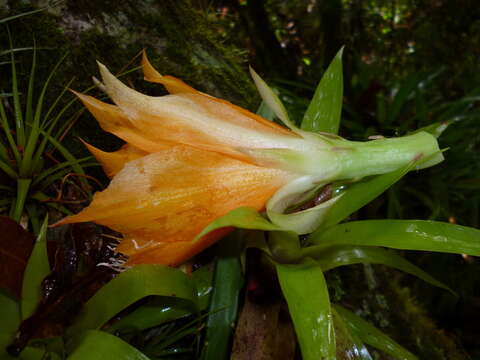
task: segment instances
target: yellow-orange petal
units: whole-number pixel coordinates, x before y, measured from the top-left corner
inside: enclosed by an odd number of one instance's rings
[[[82,140],[82,142],[93,156],[95,157],[102,167],[106,175],[111,178],[123,169],[124,165],[128,162],[139,158],[144,156],[148,154],[148,153],[129,144],[124,144],[118,151],[112,152],[105,152]]]
[[[172,142],[165,139],[164,140],[158,139],[152,140],[147,137],[130,121],[125,113],[117,106],[103,102],[91,96],[86,95],[73,91],[75,94],[98,121],[102,129],[115,135],[125,141],[146,152],[153,152],[167,148],[172,146]]]
[[[111,74],[106,67],[100,64],[100,69],[107,93],[118,106],[138,132],[151,142],[162,141],[174,141],[179,143],[222,153],[242,159],[249,158],[238,149],[245,148],[304,148],[304,141],[296,135],[286,130],[276,131],[269,126],[253,120],[234,107],[218,101],[211,97],[193,93],[183,93],[158,97],[153,97],[142,94],[128,87]],[[133,145],[143,149],[139,144],[129,141]]]
[[[217,218],[240,206],[248,206],[261,210],[274,192],[292,178],[291,174],[281,170],[256,166],[220,154],[184,146],[175,146],[146,156],[130,162],[113,178],[109,187],[102,192],[96,193],[91,205],[78,214],[64,219],[57,225],[76,222],[93,221],[123,233],[132,238],[142,239],[143,244],[149,243],[190,242],[204,227]],[[190,248],[195,249],[202,247],[192,243]],[[183,244],[182,252],[187,251]]]
[[[182,93],[191,93],[203,96],[214,102],[228,106],[254,122],[260,123],[275,132],[277,132],[291,136],[298,136],[289,130],[277,124],[249,111],[231,103],[231,102],[208,95],[197,90],[187,84],[180,79],[167,75],[161,75],[151,64],[147,56],[145,51],[143,51],[142,58],[142,67],[146,81],[163,84],[171,94]],[[226,119],[228,122],[229,118]]]
[[[125,265],[130,266],[138,264],[162,264],[172,266],[178,266],[202,251],[214,243],[233,229],[229,227],[215,230],[196,241],[161,242],[162,234],[158,235],[159,242],[151,242],[139,247],[139,238],[133,238],[127,235],[117,248],[117,251],[129,256]]]
[[[144,74],[144,79],[147,81],[157,83],[164,85],[168,92],[172,94],[181,93],[199,93],[198,91],[181,80],[172,76],[167,75],[165,76],[162,75],[153,67],[148,59],[145,51],[143,51],[142,58],[142,67]]]

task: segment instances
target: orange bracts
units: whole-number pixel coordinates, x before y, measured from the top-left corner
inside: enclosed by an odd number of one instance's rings
[[[58,225],[77,222],[92,221],[109,227],[122,233],[124,238],[118,247],[119,251],[129,256],[127,264],[154,263],[173,265],[180,264],[209,246],[228,230],[223,229],[213,232],[198,240],[192,241],[203,228],[217,218],[240,206],[249,206],[261,211],[267,201],[278,189],[298,176],[292,172],[272,167],[260,166],[247,155],[249,149],[294,148],[298,146],[299,136],[284,128],[236,106],[197,91],[176,78],[160,75],[150,64],[144,55],[143,64],[145,79],[165,85],[171,95],[152,97],[141,94],[126,86],[118,80],[100,63],[100,69],[106,91],[116,105],[107,104],[83,94],[76,94],[99,122],[103,129],[116,135],[127,142],[118,152],[108,153],[86,144],[91,153],[97,158],[108,176],[113,179],[106,190],[96,193],[91,204],[78,214],[61,220]]]

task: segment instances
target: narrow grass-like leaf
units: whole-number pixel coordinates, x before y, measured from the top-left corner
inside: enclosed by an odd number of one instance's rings
[[[51,202],[51,197],[40,191],[37,191],[31,195],[31,199],[33,199],[43,203],[47,206],[59,211],[67,215],[72,215],[72,212],[66,208],[62,205],[58,203]]]
[[[68,357],[67,360],[83,360],[87,359],[92,360],[149,360],[149,358],[140,351],[121,339],[117,337],[102,331],[90,330],[84,333],[76,342],[74,349]]]
[[[66,53],[57,63],[52,70],[44,83],[41,93],[38,99],[33,120],[33,122],[29,131],[28,141],[26,145],[19,171],[21,176],[30,176],[34,168],[32,165],[34,165],[33,159],[35,147],[37,145],[37,141],[40,134],[41,124],[42,109],[45,95],[49,84],[59,66],[63,62],[67,55]],[[32,72],[34,72],[34,67],[32,64]],[[30,88],[29,90],[29,97],[30,95]]]
[[[343,97],[343,78],[342,61],[343,47],[336,55],[325,72],[304,115],[301,126],[302,130],[318,132],[338,133],[340,122]]]
[[[39,128],[40,133],[63,155],[65,159],[71,162],[73,170],[78,174],[85,175],[83,168],[78,163],[77,159],[63,146],[54,138],[44,131]],[[84,177],[79,180],[84,184],[85,188],[84,190],[91,196],[91,191],[88,183]]]
[[[35,80],[36,60],[36,56],[37,52],[35,44],[35,39],[34,42],[32,58],[32,62],[29,79],[27,94],[27,99],[25,115],[25,119],[27,124],[31,124],[33,119],[33,97]],[[26,136],[28,139],[30,131],[28,125],[25,130],[26,130]]]
[[[16,19],[26,16],[32,15],[43,11],[51,7],[56,6],[56,4],[60,3],[62,1],[55,1],[57,2],[52,1],[50,5],[39,9],[33,10],[4,18],[2,19],[0,19],[0,24],[3,24],[13,20]]]
[[[50,273],[50,268],[48,259],[46,239],[46,235],[48,224],[48,216],[46,216],[39,233],[25,270],[22,287],[21,311],[22,319],[25,319],[32,315],[41,299],[41,283],[46,276]]]
[[[392,252],[379,247],[342,245],[327,248],[315,253],[307,251],[310,248],[304,248],[306,254],[316,258],[323,271],[327,271],[337,267],[342,266],[363,263],[381,264],[389,266],[418,277],[423,280],[435,286],[445,289],[455,295],[453,290],[404,258]]]
[[[157,295],[158,296],[167,296],[184,299],[195,304],[197,295],[193,281],[185,274],[177,269],[161,265],[139,265],[121,273],[114,279],[101,288],[85,305],[82,313],[69,330],[68,334],[72,335],[88,329],[98,329],[118,313],[130,305],[147,296]]]
[[[213,291],[209,308],[209,315],[207,321],[207,329],[205,337],[204,346],[201,356],[201,360],[220,360],[229,358],[230,347],[230,343],[234,326],[238,313],[240,292],[243,286],[243,276],[240,258],[241,251],[243,246],[239,239],[235,239],[235,233],[225,238],[218,243],[218,256],[216,264],[213,282]]]
[[[49,127],[49,120],[51,115],[56,108],[58,104],[63,97],[65,93],[69,90],[70,86],[74,80],[74,78],[72,78],[65,86],[60,93],[56,98],[47,111],[45,115],[42,120],[41,127],[46,129],[48,125]],[[75,102],[73,99],[72,103]]]
[[[40,183],[45,182],[41,187],[45,187],[46,185],[50,184],[54,181],[58,180],[57,175],[53,180],[51,179],[52,175],[56,175],[60,170],[69,169],[73,164],[77,164],[83,167],[89,166],[98,165],[97,163],[88,163],[86,162],[93,159],[92,155],[80,159],[76,159],[72,162],[73,161],[65,161],[50,167],[46,169],[41,173],[35,176],[32,182],[32,186],[35,186]]]
[[[339,224],[324,231],[313,234],[310,238],[311,243],[325,248],[334,245],[349,245],[382,246],[396,249],[430,251],[464,254],[480,256],[480,230],[472,228],[443,222],[418,220],[365,220]]]
[[[0,118],[1,124],[6,136],[8,143],[17,163],[20,163],[21,159],[20,154],[14,139],[12,135],[12,132],[10,127],[8,118],[6,114],[4,105],[2,100],[0,98]]]
[[[320,226],[311,236],[322,233],[325,229],[338,223],[377,197],[399,180],[406,174],[416,166],[417,162],[414,161],[404,167],[393,172],[373,177],[364,181],[353,184],[346,190],[341,194],[343,194],[341,198],[333,204],[328,213],[326,213]]]
[[[290,314],[292,318],[302,353],[303,360],[316,360],[320,359],[329,360],[336,360],[336,347],[334,330],[329,297],[327,286],[320,266],[313,259],[307,259],[304,263],[296,265],[286,265],[278,264],[276,265],[278,277],[282,290],[287,302]]]
[[[239,228],[260,230],[269,231],[279,231],[283,229],[278,226],[273,224],[258,213],[254,208],[246,207],[241,207],[231,211],[225,215],[213,221],[196,236],[194,241],[199,239],[210,232],[223,227],[235,227]]]
[[[344,320],[350,331],[354,333],[365,343],[382,351],[396,359],[401,360],[417,360],[417,357],[397,343],[388,336],[371,324],[345,308],[338,305],[333,305],[333,307]]]
[[[18,177],[18,175],[16,171],[6,162],[0,159],[0,169],[2,170],[9,176],[13,179],[17,179]]]
[[[17,187],[16,185],[17,191],[15,201],[11,210],[11,216],[15,221],[20,222],[21,217],[24,212],[24,206],[28,195],[30,190],[31,180],[30,178],[24,179],[26,178],[18,178],[17,181]]]
[[[12,51],[11,56],[11,65],[12,87],[13,100],[14,106],[13,105],[15,122],[16,138],[16,145],[25,148],[25,125],[23,119],[19,93],[18,86],[18,81],[14,54]],[[10,31],[7,26],[8,35],[10,42],[10,47],[13,48],[13,42],[11,36]]]

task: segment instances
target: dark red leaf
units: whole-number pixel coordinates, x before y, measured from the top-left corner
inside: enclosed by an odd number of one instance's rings
[[[33,234],[25,230],[16,222],[10,218],[5,216],[0,216],[0,287],[5,289],[13,295],[19,298],[21,294],[23,276],[28,259],[32,251],[35,239]]]

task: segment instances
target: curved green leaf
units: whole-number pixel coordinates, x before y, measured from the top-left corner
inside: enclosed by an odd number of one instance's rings
[[[231,211],[225,215],[213,221],[206,227],[195,237],[194,242],[210,232],[220,228],[229,227],[234,227],[248,229],[270,231],[278,231],[283,229],[278,226],[273,224],[258,213],[254,208],[246,207],[240,207]]]
[[[78,341],[73,351],[67,359],[70,360],[83,360],[87,359],[92,360],[149,360],[149,358],[141,352],[121,339],[105,332],[94,330],[88,330]]]
[[[309,238],[312,243],[324,248],[334,245],[350,245],[383,246],[397,249],[431,251],[464,254],[480,256],[480,230],[472,228],[443,222],[420,220],[367,220],[346,223],[335,226],[322,233],[315,233]]]
[[[292,318],[302,353],[303,360],[316,360],[320,359],[329,360],[334,360],[336,356],[335,336],[328,291],[321,267],[313,259],[307,259],[304,263],[296,265],[290,265],[276,264],[278,278]]]
[[[333,246],[313,254],[308,254],[316,258],[323,271],[327,271],[340,266],[364,263],[383,264],[397,269],[418,277],[423,280],[433,285],[449,291],[453,294],[455,294],[448,286],[437,280],[421,269],[408,261],[404,258],[390,251],[377,247],[344,245],[346,246]],[[308,253],[308,248],[304,248],[305,252]]]
[[[333,307],[343,319],[351,332],[357,335],[363,342],[380,350],[383,351],[396,359],[403,360],[417,360],[417,357],[404,348],[374,326],[360,317],[339,305],[333,304]]]
[[[142,330],[168,322],[192,314],[192,305],[190,301],[186,301],[182,299],[169,297],[156,297],[149,300],[146,304],[142,305],[130,313],[108,327],[107,331],[111,333],[123,329]],[[210,297],[212,290],[212,276],[213,272],[209,266],[203,266],[192,273],[192,280],[195,282],[197,290],[197,298],[198,310],[203,311],[208,307]]]
[[[197,296],[195,287],[190,277],[177,269],[161,265],[138,265],[120,274],[104,286],[86,303],[80,316],[69,330],[69,334],[74,334],[89,329],[98,329],[118,313],[130,305],[143,298],[152,295],[173,297],[191,301],[193,306],[196,304]]]
[[[35,244],[27,264],[24,275],[22,286],[22,292],[21,307],[22,319],[25,319],[31,316],[35,310],[41,299],[41,284],[43,280],[50,272],[50,268],[47,251],[46,235],[48,224],[48,216],[46,216],[41,228]]]
[[[304,115],[301,126],[302,129],[307,131],[337,133],[340,125],[341,113],[343,97],[343,78],[342,61],[343,47],[336,55],[325,72]]]
[[[191,302],[180,299],[168,297],[155,297],[129,314],[114,323],[106,330],[111,333],[113,333],[119,330],[132,330],[137,331],[146,329],[190,315],[193,311]]]

